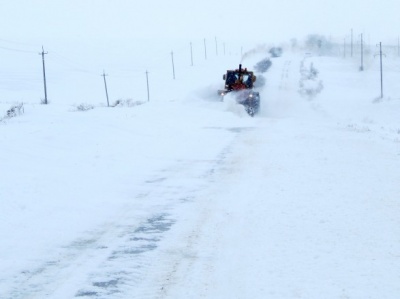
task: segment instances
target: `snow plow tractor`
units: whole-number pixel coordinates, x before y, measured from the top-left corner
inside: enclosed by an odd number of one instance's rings
[[[227,70],[226,74],[223,75],[223,79],[225,82],[225,89],[222,90],[218,90],[218,94],[222,97],[222,100],[227,93],[235,93],[236,101],[240,104],[244,106],[246,111],[249,115],[253,117],[259,110],[260,103],[260,99],[259,92],[253,91],[253,85],[256,80],[256,76],[250,71],[245,68],[243,69],[241,64],[239,64],[239,68],[234,70]]]

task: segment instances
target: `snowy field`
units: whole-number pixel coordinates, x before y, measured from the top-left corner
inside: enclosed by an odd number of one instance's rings
[[[242,60],[238,45],[223,55],[222,49],[205,59],[198,46],[192,67],[188,45],[183,43],[175,53],[176,79],[172,79],[171,47],[135,54],[131,61],[124,59],[131,49],[126,49],[105,67],[111,103],[120,99],[133,105],[107,107],[101,70],[94,72],[95,58],[73,64],[60,49],[57,55],[48,54],[50,105],[40,105],[43,91],[41,73],[24,54],[12,53],[1,73],[3,79],[17,57],[29,60],[25,65],[29,71],[15,70],[8,83],[2,82],[0,94],[0,240],[0,299],[39,298],[215,298],[400,299],[400,107],[400,58],[389,55],[385,57],[384,98],[380,98],[379,59],[371,53],[365,57],[365,71],[359,72],[359,57],[345,58],[340,54],[328,56],[298,48],[285,48],[282,57],[271,58],[272,66],[266,73],[257,73],[261,98],[261,112],[251,119],[229,94],[222,103],[215,92],[223,86],[222,75],[226,69],[236,68],[240,62],[249,69],[270,55],[265,47],[247,47]],[[13,117],[6,117],[8,109],[23,102],[23,111]],[[150,101],[147,101],[145,70],[150,74]],[[19,72],[29,77],[21,84]],[[82,103],[89,110],[78,109]],[[53,66],[58,61],[63,68]]]

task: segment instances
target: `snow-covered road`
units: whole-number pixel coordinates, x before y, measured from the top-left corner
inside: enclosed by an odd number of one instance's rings
[[[219,174],[219,183],[209,196],[207,210],[209,222],[203,225],[196,248],[200,248],[196,261],[179,274],[168,298],[342,298],[395,298],[399,292],[399,271],[398,246],[399,226],[397,197],[391,195],[400,192],[397,184],[398,162],[393,165],[393,159],[386,160],[388,150],[394,151],[394,145],[377,144],[370,138],[351,131],[344,133],[338,128],[327,126],[315,129],[315,122],[302,122],[282,121],[248,132],[240,137],[234,151]],[[361,153],[366,149],[374,153],[374,159]]]
[[[165,99],[130,108],[97,108],[87,112],[68,111],[63,107],[26,105],[25,114],[0,125],[2,149],[2,169],[9,169],[1,175],[1,244],[0,298],[188,298],[316,298],[397,299],[400,295],[400,170],[400,124],[397,117],[400,106],[399,96],[392,85],[392,97],[374,102],[376,68],[372,67],[363,74],[355,71],[351,62],[332,57],[305,57],[301,54],[286,53],[283,57],[273,59],[271,70],[258,76],[267,80],[261,90],[262,110],[256,118],[247,117],[241,106],[233,105],[229,98],[222,104],[213,95],[219,85],[193,87],[193,82],[201,82],[213,72],[222,74],[228,66],[226,61],[193,70],[184,81],[164,88]],[[318,79],[305,83],[304,72],[312,68],[318,69]],[[250,68],[266,54],[256,53],[243,61]],[[321,88],[311,96],[304,89]]]

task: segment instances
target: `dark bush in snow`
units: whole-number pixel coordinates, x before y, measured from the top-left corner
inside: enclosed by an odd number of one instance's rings
[[[89,110],[94,109],[94,106],[89,104],[85,104],[83,103],[77,106],[76,107],[76,111],[85,111]]]
[[[144,104],[144,102],[139,101],[135,101],[132,99],[128,99],[122,100],[124,99],[119,99],[111,106],[114,107],[132,107]]]
[[[281,56],[283,51],[281,47],[273,47],[269,50],[269,54],[270,53],[272,57],[279,57]]]
[[[318,73],[319,73],[317,69],[313,66],[313,63],[311,63],[309,68],[305,68],[304,65],[304,60],[301,64],[301,70],[300,68],[301,76],[303,79],[312,80],[316,79],[318,77]]]
[[[24,113],[24,108],[23,103],[19,103],[11,107],[6,111],[6,115],[0,119],[0,121],[3,120],[8,119],[14,117],[15,117]]]
[[[300,70],[301,76],[299,84],[299,93],[304,96],[306,96],[311,99],[312,98],[322,91],[323,87],[323,85],[322,80],[318,80],[318,74],[319,74],[318,70],[314,67],[313,63],[310,63],[309,67],[304,66],[305,62],[304,59],[301,63]]]

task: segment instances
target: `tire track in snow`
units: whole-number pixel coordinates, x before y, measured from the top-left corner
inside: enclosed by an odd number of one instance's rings
[[[290,60],[286,60],[282,70],[280,82],[279,87],[280,90],[288,90],[289,88],[290,81],[289,80],[289,70],[291,66],[291,62]]]
[[[210,191],[214,193],[216,187],[220,193],[222,191],[217,187],[220,183],[220,179],[235,174],[231,173],[237,171],[237,167],[236,163],[242,163],[236,159],[241,159],[241,157],[232,157],[232,149],[237,145],[238,139],[242,140],[246,133],[254,130],[254,127],[239,127],[228,129],[232,132],[236,134],[235,140],[221,153],[212,170],[208,175],[210,184],[203,194],[201,205],[197,209],[197,217],[192,227],[182,242],[185,245],[177,252],[176,248],[173,254],[174,258],[170,264],[171,264],[162,278],[161,287],[157,296],[151,297],[160,299],[165,298],[175,298],[172,292],[179,283],[181,279],[184,279],[187,274],[193,271],[194,266],[199,266],[199,259],[201,259],[201,266],[204,273],[213,273],[215,260],[208,258],[207,253],[199,252],[197,246],[199,240],[203,238],[205,233],[203,228],[209,224],[211,218],[215,221],[216,215],[221,211],[215,210],[215,205],[213,198],[209,197]],[[206,297],[208,287],[206,283],[202,292],[196,294],[196,297]],[[215,244],[210,245],[206,252],[212,252]],[[190,289],[184,292],[190,294]],[[218,227],[213,228],[217,231]],[[220,224],[218,220],[216,224]],[[187,298],[191,298],[188,294]]]
[[[86,298],[84,297],[106,298],[115,294],[126,293],[121,290],[139,283],[146,271],[146,267],[150,262],[150,257],[149,253],[157,249],[158,243],[162,240],[164,233],[170,230],[175,221],[170,215],[166,213],[152,216],[144,223],[132,231],[128,228],[120,237],[124,239],[111,253],[103,263],[99,265],[98,269],[89,275],[89,285],[84,287],[77,291],[74,297]]]
[[[1,295],[1,299],[38,298],[53,298],[92,297],[99,298],[121,292],[122,285],[138,281],[145,271],[146,265],[150,263],[146,254],[155,250],[166,232],[171,228],[175,221],[167,211],[169,206],[190,201],[190,194],[182,194],[176,198],[176,190],[167,190],[170,182],[159,179],[146,181],[148,191],[138,196],[142,202],[150,197],[157,196],[162,193],[164,197],[154,209],[149,206],[149,210],[154,210],[146,217],[140,216],[131,208],[123,212],[110,224],[91,232],[70,244],[58,249],[47,260],[40,262],[37,266],[22,272],[12,279],[10,290],[6,294]],[[89,280],[89,287],[82,287],[74,293],[67,289],[73,289],[75,285],[80,285],[82,280]],[[157,193],[150,190],[154,188],[161,188]],[[171,204],[169,197],[175,199]],[[122,271],[119,269],[133,269]],[[137,218],[142,219],[139,223]],[[98,270],[93,272],[93,268]]]
[[[100,266],[96,272],[92,273],[89,285],[79,290],[75,297],[82,298],[124,298],[128,295],[135,298],[162,298],[164,293],[168,290],[168,284],[173,283],[177,273],[185,262],[191,264],[196,260],[196,255],[192,248],[203,223],[206,219],[208,213],[201,211],[201,221],[195,223],[196,225],[190,229],[190,233],[183,244],[184,250],[172,255],[169,251],[157,252],[158,245],[176,222],[177,214],[164,212],[169,208],[165,206],[162,214],[149,219],[132,233],[126,231],[129,240],[121,244],[104,263]],[[217,172],[224,168],[224,161],[230,151],[231,143],[219,154],[215,160],[207,161],[209,165],[207,170],[198,176],[200,180],[196,187],[187,192],[188,196],[182,196],[182,186],[167,179],[155,178],[148,182],[158,182],[159,192],[166,198],[170,196],[178,200],[176,204],[194,201],[200,190],[204,189],[203,184],[213,183]],[[173,174],[188,168],[195,161],[183,162],[174,167]],[[236,135],[250,128],[230,128],[229,131]],[[135,248],[129,247],[130,241],[144,241],[143,245]],[[135,270],[130,271],[119,272],[121,267]],[[148,272],[158,272],[154,277]],[[143,277],[150,275],[149,280]],[[197,163],[204,163],[204,161],[197,161]],[[104,271],[108,268],[112,271]],[[158,264],[153,263],[156,259]]]
[[[160,244],[177,221],[176,216],[173,212],[174,207],[194,200],[198,191],[204,188],[204,184],[212,182],[215,172],[223,166],[223,160],[229,151],[229,145],[213,160],[201,161],[179,161],[169,169],[162,171],[159,175],[144,182],[140,192],[136,196],[145,206],[147,201],[153,202],[144,209],[146,216],[135,211],[136,205],[129,207],[110,223],[94,231],[61,248],[56,249],[46,260],[38,262],[36,266],[22,272],[8,282],[9,290],[1,295],[1,299],[46,298],[126,298],[127,294],[139,298],[154,298],[159,293],[160,288],[151,284],[147,286],[146,276],[149,270],[154,264],[158,249]],[[183,188],[180,180],[189,176],[194,179],[196,183]],[[203,166],[200,173],[198,168],[191,169],[194,163],[202,165],[207,164],[206,171]],[[236,135],[240,133],[241,128],[231,128],[231,132]],[[181,257],[176,257],[175,266],[179,265]],[[174,271],[168,265],[166,272]],[[149,200],[157,197],[157,201]],[[193,231],[199,231],[197,227]]]

